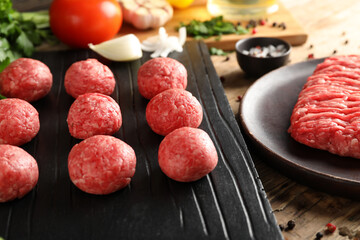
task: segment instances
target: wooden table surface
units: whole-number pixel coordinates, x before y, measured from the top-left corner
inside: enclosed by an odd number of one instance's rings
[[[346,228],[352,232],[352,236],[356,235],[360,238],[360,202],[340,197],[333,196],[300,184],[290,179],[279,172],[272,166],[267,165],[259,156],[252,154],[256,167],[276,217],[278,223],[286,225],[289,220],[295,220],[296,226],[292,231],[283,231],[284,238],[289,240],[302,239],[315,239],[317,232],[323,232],[325,225],[330,222],[336,225],[338,229],[332,234],[324,234],[323,239],[351,239],[350,235],[340,236],[339,228]],[[292,64],[307,60],[308,55],[312,53],[316,59],[332,55],[335,49],[337,55],[346,54],[360,54],[360,1],[356,0],[304,0],[300,1],[286,0],[280,0],[299,22],[308,34],[308,39],[306,43],[300,46],[293,47],[290,58]],[[237,115],[239,106],[238,96],[242,96],[254,80],[245,76],[237,63],[235,53],[231,53],[229,61],[224,61],[226,57],[211,56],[218,74],[224,79],[223,85],[234,114]]]
[[[289,220],[294,220],[296,224],[294,230],[283,231],[284,238],[289,240],[304,239],[315,239],[316,232],[323,232],[326,223],[334,223],[338,228],[333,234],[325,234],[322,239],[356,239],[355,235],[360,238],[360,202],[336,196],[333,196],[298,183],[278,172],[274,166],[267,165],[265,160],[253,153],[254,161],[277,220],[279,224],[286,225]],[[344,54],[360,54],[360,0],[303,0],[299,1],[289,0],[280,0],[283,4],[299,22],[308,34],[307,42],[300,46],[293,47],[289,64],[306,61],[309,54],[314,54],[315,59],[333,55],[335,50],[337,55]],[[212,56],[213,62],[219,76],[224,79],[223,86],[234,114],[238,115],[239,102],[237,97],[242,95],[255,79],[246,77],[237,64],[235,53],[229,53],[229,59],[223,56]],[[43,7],[47,6],[50,0],[35,0],[29,1],[15,0],[20,10],[32,10],[31,2]],[[339,229],[349,230],[339,232]],[[197,0],[203,2],[205,0]]]

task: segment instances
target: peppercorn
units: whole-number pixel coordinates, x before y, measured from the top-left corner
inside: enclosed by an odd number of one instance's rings
[[[310,44],[309,49],[312,49],[313,48],[313,44]]]
[[[279,224],[280,231],[282,231],[286,228],[285,227],[283,224]]]
[[[328,223],[327,225],[326,223],[326,228],[328,232],[332,233],[336,230],[336,226],[334,224],[330,223]]]
[[[286,28],[286,24],[283,22],[281,22],[278,26],[278,28],[282,28],[284,31]]]
[[[267,23],[266,22],[264,19],[260,19],[262,20],[259,20],[259,24],[263,26]]]
[[[347,40],[343,43],[346,45],[350,42]]]
[[[319,232],[316,234],[316,239],[321,239],[323,237],[323,233]]]
[[[257,25],[256,21],[252,19],[249,21],[249,23],[252,27],[256,27]]]
[[[335,51],[334,49],[332,54],[336,54],[337,52],[336,48]]]
[[[294,229],[295,225],[296,225],[294,220],[289,220],[291,221],[288,221],[287,225],[287,229],[290,230]]]
[[[227,56],[226,57],[223,61],[225,62],[230,60],[230,58],[231,57]]]
[[[277,22],[273,22],[272,25],[272,27],[276,27],[277,26]]]

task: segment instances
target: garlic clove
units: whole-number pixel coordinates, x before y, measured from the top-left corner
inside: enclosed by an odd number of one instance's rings
[[[89,43],[89,48],[91,49],[100,55],[110,60],[115,61],[130,61],[138,59],[142,57],[143,53],[142,54],[141,44],[138,38],[133,34],[128,34],[123,36],[106,41],[96,45]]]

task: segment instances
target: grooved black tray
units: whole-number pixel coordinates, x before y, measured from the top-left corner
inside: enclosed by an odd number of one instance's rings
[[[145,121],[145,109],[148,101],[141,96],[137,89],[137,69],[150,57],[147,53],[141,60],[125,63],[117,63],[99,59],[111,68],[117,80],[117,85],[112,97],[119,102],[122,111],[123,125],[115,136],[125,141],[134,148],[137,158],[136,172],[130,185],[124,189],[110,195],[100,196],[86,194],[75,187],[70,181],[67,170],[67,156],[72,146],[80,141],[70,137],[66,122],[67,113],[73,99],[67,95],[63,87],[63,78],[66,70],[73,62],[91,57],[99,58],[95,53],[87,51],[45,52],[33,56],[49,65],[54,77],[54,84],[51,92],[47,97],[32,104],[39,110],[41,127],[39,134],[29,143],[22,147],[36,158],[40,170],[39,182],[35,189],[22,199],[0,204],[0,235],[7,240],[20,240],[101,239],[283,239],[234,116],[229,105],[220,81],[211,62],[206,45],[201,42],[188,42],[183,53],[174,53],[170,55],[184,64],[189,73],[187,90],[194,94],[203,106],[204,118],[200,127],[209,133],[218,151],[219,163],[212,173],[200,180],[192,183],[179,183],[168,178],[161,172],[157,162],[157,150],[162,137],[152,132]]]

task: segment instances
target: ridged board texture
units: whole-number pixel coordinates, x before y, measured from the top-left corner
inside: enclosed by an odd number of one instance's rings
[[[220,81],[212,64],[206,45],[201,42],[187,42],[183,53],[172,53],[169,57],[175,58],[185,65],[188,72],[188,90],[201,102],[204,112],[204,118],[200,127],[210,135],[218,151],[219,161],[214,171],[202,179],[192,183],[180,183],[167,178],[160,170],[157,160],[157,149],[163,137],[152,132],[145,119],[145,111],[148,101],[139,94],[137,87],[137,69],[150,58],[148,53],[141,60],[123,63],[111,62],[98,57],[95,53],[88,51],[47,52],[37,53],[34,57],[46,63],[53,73],[54,85],[49,95],[33,104],[39,110],[41,127],[39,134],[29,143],[22,147],[37,159],[39,166],[39,181],[35,189],[22,199],[0,204],[0,235],[7,240],[37,240],[84,239],[88,240],[111,239],[262,239],[283,239],[235,118],[231,110]],[[75,187],[70,181],[67,169],[67,157],[73,145],[80,142],[70,136],[66,121],[68,110],[74,100],[64,91],[63,82],[65,72],[72,63],[94,56],[111,68],[117,81],[116,88],[112,96],[120,105],[123,118],[123,126],[115,135],[133,147],[137,157],[136,172],[130,185],[124,189],[109,195],[101,196],[86,194]]]

